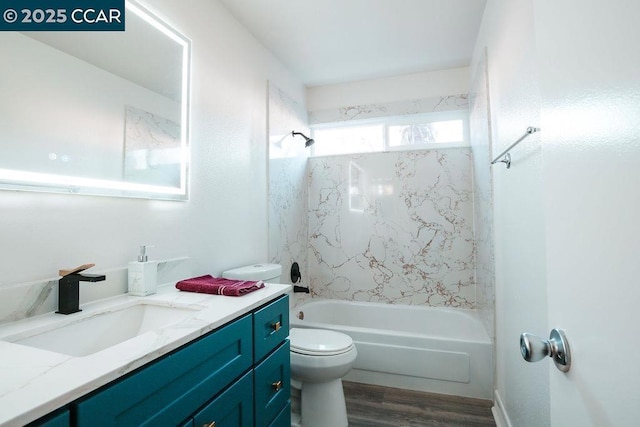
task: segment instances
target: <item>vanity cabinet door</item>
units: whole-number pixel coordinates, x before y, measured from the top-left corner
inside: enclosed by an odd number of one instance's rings
[[[257,363],[289,336],[289,303],[288,294],[255,311],[253,318],[254,320],[254,362]]]
[[[254,423],[253,410],[253,372],[252,370],[217,397],[208,405],[194,416],[193,427],[207,427],[211,426],[220,427],[253,427]]]
[[[70,414],[69,410],[65,409],[65,410],[54,413],[40,419],[29,424],[28,423],[28,427],[70,427]]]
[[[288,401],[287,404],[273,422],[268,427],[291,427],[291,405]]]
[[[281,346],[254,369],[255,378],[254,387],[255,411],[256,427],[265,427],[270,426],[289,402],[290,396],[290,356],[289,352],[290,348],[289,342],[287,339]]]
[[[116,381],[76,404],[78,426],[123,426],[178,425],[188,419],[202,406],[252,366],[252,315],[247,315],[185,346],[157,361],[150,364],[131,374],[122,380]]]

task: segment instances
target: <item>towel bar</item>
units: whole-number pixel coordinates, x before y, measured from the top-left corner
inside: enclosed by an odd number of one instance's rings
[[[531,134],[540,131],[540,128],[532,127],[527,127],[525,134],[513,143],[505,150],[492,161],[491,164],[492,165],[499,161],[505,164],[508,170],[511,165],[511,157],[509,151],[517,145],[523,140]],[[504,159],[500,160],[503,156],[504,156]]]

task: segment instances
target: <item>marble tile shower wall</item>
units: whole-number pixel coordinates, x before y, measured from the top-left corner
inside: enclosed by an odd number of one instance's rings
[[[470,147],[449,149],[380,153],[311,158],[309,162],[309,266],[313,296],[337,299],[405,304],[470,308],[476,308],[476,290],[474,278],[475,250],[473,228],[472,156]]]
[[[313,124],[337,122],[395,116],[404,116],[423,113],[454,111],[468,108],[468,94],[458,94],[454,95],[440,96],[428,98],[422,98],[403,101],[375,104],[353,105],[345,107],[314,111],[309,114],[309,122]]]
[[[494,259],[492,178],[490,162],[492,158],[491,147],[491,128],[486,56],[486,52],[477,67],[472,87],[472,93],[470,97],[470,132],[473,156],[474,186],[474,221],[476,245],[476,269],[477,307],[481,315],[486,329],[491,337],[494,337],[494,324],[495,276]]]
[[[281,264],[283,269],[281,283],[290,283],[290,270],[293,262],[298,262],[301,269],[302,280],[298,285],[309,286],[309,274],[307,270],[308,212],[308,196],[306,183],[308,150],[304,146],[304,140],[300,137],[291,137],[291,131],[295,130],[309,135],[306,110],[280,89],[270,83],[268,105],[269,141],[269,205],[268,209],[269,239],[268,254],[269,262]],[[296,294],[290,300],[293,306],[297,305],[307,298],[307,294]]]
[[[270,159],[269,226],[269,262],[281,264],[283,268],[282,283],[290,283],[290,278],[288,273],[293,262],[298,262],[303,271],[303,278],[308,284],[308,278],[306,274],[307,256],[307,231],[308,225],[306,179],[307,159],[291,158]]]

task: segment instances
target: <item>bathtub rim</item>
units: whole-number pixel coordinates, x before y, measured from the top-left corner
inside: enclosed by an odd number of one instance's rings
[[[485,328],[478,310],[474,309],[443,307],[422,306],[362,301],[350,301],[320,298],[314,298],[290,309],[290,327],[305,328],[325,329],[341,331],[342,330],[351,330],[355,332],[372,334],[373,335],[387,335],[390,333],[400,333],[404,336],[411,338],[445,339],[450,341],[483,344],[491,344],[493,343],[489,334]],[[345,305],[370,306],[386,307],[387,309],[401,307],[419,311],[426,310],[431,310],[459,315],[462,314],[470,318],[480,326],[483,336],[472,339],[468,338],[462,338],[401,331],[394,329],[376,329],[359,326],[354,326],[335,323],[328,323],[304,320],[298,319],[298,314],[306,306],[313,304],[321,304],[326,303]]]

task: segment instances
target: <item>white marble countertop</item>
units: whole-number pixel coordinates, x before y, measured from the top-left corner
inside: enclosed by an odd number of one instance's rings
[[[51,313],[11,323],[0,325],[0,426],[14,426],[23,425],[51,412],[175,349],[248,312],[291,289],[291,285],[267,284],[264,288],[240,297],[231,297],[178,291],[171,285],[160,287],[157,294],[145,297],[123,295],[83,305],[81,313],[67,316]],[[83,357],[75,357],[3,341],[5,337],[15,336],[26,329],[64,321],[72,316],[81,315],[86,316],[141,299],[161,305],[186,305],[200,309],[179,323],[145,333],[99,352]]]

